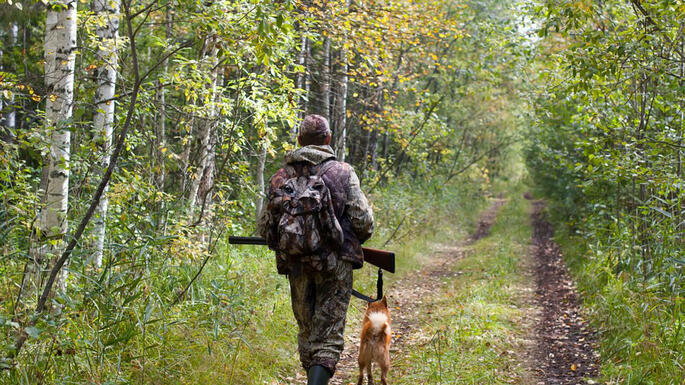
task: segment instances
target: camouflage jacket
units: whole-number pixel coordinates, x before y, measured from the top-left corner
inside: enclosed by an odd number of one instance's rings
[[[313,266],[315,270],[329,270],[335,267],[335,261],[340,260],[350,262],[354,268],[360,268],[363,263],[363,254],[360,245],[371,236],[373,231],[373,213],[367,199],[361,189],[359,179],[351,166],[347,163],[335,161],[335,156],[331,147],[327,145],[308,145],[286,154],[284,163],[297,169],[315,166],[329,160],[336,162],[322,175],[322,177],[331,195],[335,215],[343,231],[344,241],[341,249],[333,251],[327,266]],[[267,202],[259,216],[257,225],[259,234],[266,239],[269,231],[274,231],[274,226],[278,223],[279,209],[276,205],[270,204],[275,193],[284,183],[288,178],[286,168],[281,168],[274,174],[270,180],[267,193]],[[296,274],[302,268],[301,264],[290,261],[288,256],[276,251],[277,269],[280,274]],[[303,258],[303,262],[307,263],[307,258]]]

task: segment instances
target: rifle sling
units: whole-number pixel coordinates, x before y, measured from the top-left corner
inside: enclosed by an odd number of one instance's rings
[[[351,293],[355,297],[370,303],[382,299],[383,295],[383,276],[382,269],[380,268],[378,269],[377,288],[377,296],[375,299],[365,295],[353,289]]]

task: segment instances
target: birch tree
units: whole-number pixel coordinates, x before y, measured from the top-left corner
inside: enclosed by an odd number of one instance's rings
[[[96,73],[98,88],[95,94],[95,102],[96,110],[94,118],[94,128],[102,148],[102,159],[99,172],[101,174],[109,167],[111,152],[115,103],[115,91],[118,62],[117,53],[119,21],[119,0],[94,0],[93,9],[97,17],[101,19],[97,25],[96,32],[99,42],[97,56],[100,62]],[[97,268],[101,267],[103,254],[108,206],[109,201],[107,195],[109,185],[106,185],[97,208],[94,223],[95,242],[94,263]]]
[[[6,111],[2,116],[2,125],[9,129],[10,135],[13,135],[12,132],[16,125],[16,111],[14,105],[14,93],[9,96],[7,104]],[[17,21],[10,23],[9,36],[9,48],[15,47],[18,41],[18,31],[19,29]],[[0,70],[4,70],[1,63],[3,55],[2,47],[0,47]],[[3,108],[2,100],[0,97],[0,112]]]
[[[69,181],[70,143],[71,138],[70,121],[72,114],[75,58],[77,27],[77,0],[56,0],[48,3],[47,8],[46,28],[44,48],[45,52],[45,83],[47,90],[45,113],[45,125],[51,132],[49,151],[47,156],[46,173],[45,204],[40,213],[40,235],[43,240],[56,240],[49,245],[39,248],[39,263],[60,247],[62,239],[67,229],[67,220]],[[58,286],[63,290],[65,286],[65,275],[63,272]]]
[[[265,169],[265,165],[267,157],[267,151],[269,146],[266,140],[262,140],[258,149],[258,161],[256,174],[258,189],[258,193],[255,199],[255,210],[256,218],[258,219],[263,208],[265,196],[266,196],[266,189],[264,173]]]
[[[331,76],[330,65],[330,38],[326,37],[323,44],[323,61],[320,87],[321,107],[320,114],[330,121],[330,80]]]
[[[347,100],[349,64],[347,50],[347,31],[345,30],[340,52],[340,58],[341,66],[340,71],[341,75],[338,86],[334,116],[334,123],[335,125],[333,130],[336,138],[335,145],[336,156],[339,161],[344,162],[346,153],[347,127]],[[349,10],[351,0],[346,0],[346,9]]]
[[[209,90],[208,94],[205,98],[205,111],[201,112],[203,116],[198,119],[199,121],[197,133],[200,145],[198,166],[194,174],[194,178],[191,187],[188,206],[188,213],[192,214],[196,205],[201,184],[205,178],[210,177],[205,173],[213,173],[215,158],[214,150],[216,142],[213,135],[213,131],[215,127],[217,110],[216,103],[218,76],[219,69],[217,68],[218,60],[217,56],[218,50],[214,42],[210,42],[214,47],[208,50],[205,56],[210,61]]]

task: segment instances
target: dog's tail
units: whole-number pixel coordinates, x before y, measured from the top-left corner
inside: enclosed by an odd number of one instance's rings
[[[388,320],[388,316],[381,312],[374,312],[369,314],[369,320],[371,324],[371,329],[376,332],[380,332],[380,331],[384,330],[387,325]]]

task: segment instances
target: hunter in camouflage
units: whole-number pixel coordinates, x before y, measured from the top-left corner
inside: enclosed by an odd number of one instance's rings
[[[361,268],[363,263],[362,243],[370,237],[373,231],[373,215],[371,207],[361,189],[359,179],[350,165],[336,161],[333,149],[329,145],[332,136],[326,119],[317,115],[308,115],[301,124],[298,141],[302,147],[285,155],[285,166],[277,171],[270,181],[267,194],[267,202],[258,220],[259,233],[276,253],[277,272],[287,275],[290,282],[292,307],[299,326],[298,345],[302,366],[308,371],[310,383],[326,383],[328,376],[333,374],[344,345],[343,337],[346,313],[352,291],[352,270]],[[307,210],[316,205],[321,210],[320,225],[323,231],[309,231],[300,239],[284,237],[282,233],[287,226],[298,228],[308,224],[296,223],[298,212]],[[289,244],[315,244],[320,241],[331,246],[322,249],[312,255],[303,255],[300,251],[301,246],[288,248]],[[295,190],[299,191],[298,200],[307,202],[298,204],[283,201]],[[325,381],[318,382],[311,380],[321,368],[325,368]],[[321,189],[317,177],[326,185]]]

